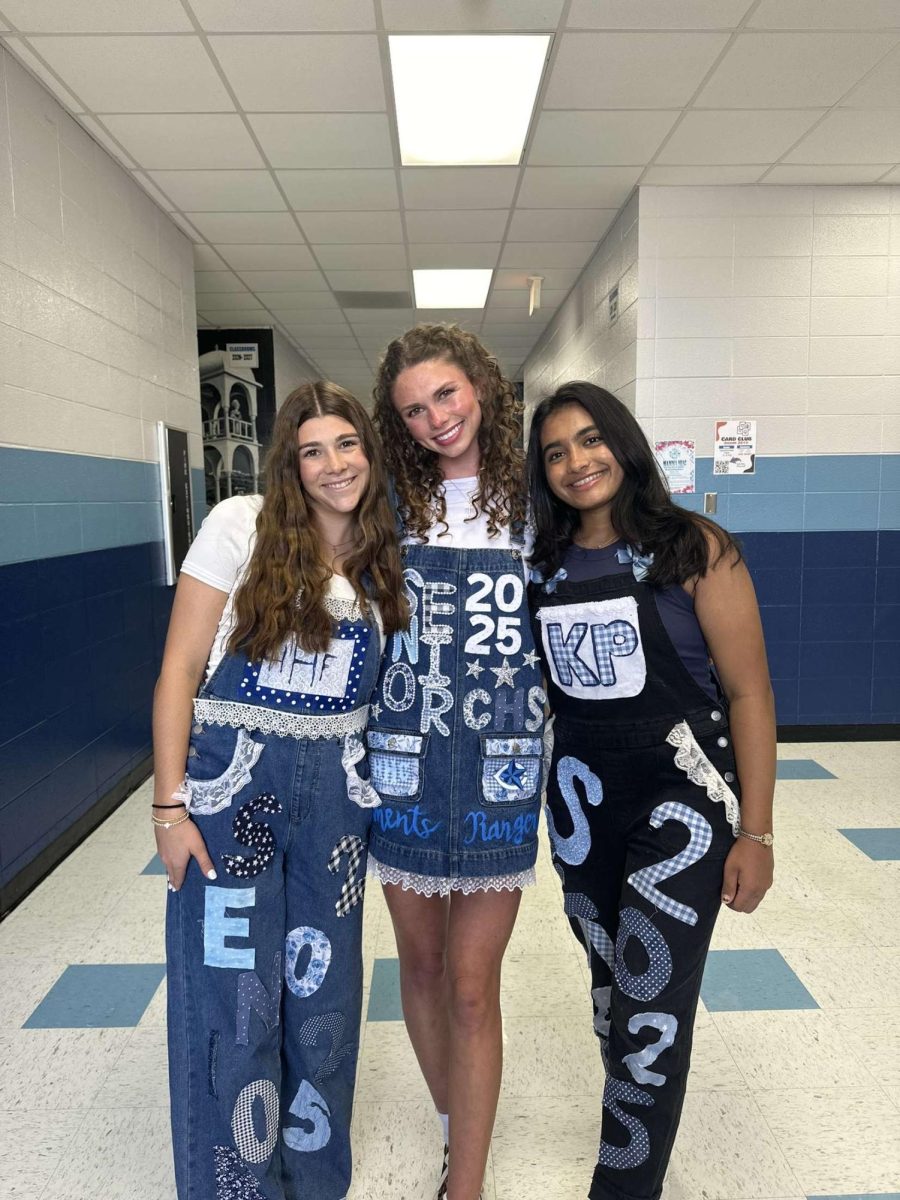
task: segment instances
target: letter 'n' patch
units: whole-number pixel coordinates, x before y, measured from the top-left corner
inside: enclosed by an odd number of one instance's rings
[[[607,600],[547,606],[538,610],[538,618],[541,623],[543,643],[553,680],[561,690],[572,697],[586,699],[624,698],[639,695],[646,683],[646,662],[641,642],[637,603],[633,596],[624,596]]]

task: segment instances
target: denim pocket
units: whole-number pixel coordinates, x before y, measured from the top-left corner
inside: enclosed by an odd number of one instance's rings
[[[540,789],[543,763],[543,738],[526,735],[497,736],[493,734],[481,734],[481,788],[483,802],[491,804],[516,804],[531,800]]]
[[[423,770],[422,763],[427,743],[427,735],[418,735],[407,732],[380,729],[368,731],[369,765],[371,783],[382,797],[412,801],[417,800],[421,794],[423,781]]]
[[[192,736],[191,747],[198,750],[198,754],[188,757],[187,770],[187,784],[190,794],[189,811],[197,815],[212,815],[231,805],[233,797],[251,782],[251,772],[264,750],[264,745],[253,740],[246,729],[238,729],[234,738],[230,729],[214,728]],[[210,768],[218,772],[210,777],[206,774]]]

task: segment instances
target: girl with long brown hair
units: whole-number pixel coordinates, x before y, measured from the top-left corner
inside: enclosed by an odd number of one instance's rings
[[[525,605],[525,499],[518,396],[478,338],[454,326],[420,325],[389,344],[376,378],[375,413],[404,528],[404,572],[411,608],[410,629],[394,635],[376,691],[368,734],[372,781],[383,801],[373,818],[369,871],[382,880],[397,939],[402,1001],[408,1032],[446,1134],[439,1197],[474,1200],[480,1192],[499,1093],[502,1053],[499,995],[501,962],[516,916],[523,887],[534,881],[542,765],[543,692]]]
[[[362,983],[361,925],[366,846],[373,807],[380,803],[366,776],[362,738],[380,659],[382,636],[406,627],[407,614],[394,521],[373,428],[359,402],[335,384],[319,382],[299,386],[278,412],[266,468],[267,494],[226,499],[206,519],[182,566],[154,706],[155,788],[152,820],[169,887],[167,926],[169,1049],[173,1140],[178,1200],[264,1200],[342,1200],[351,1184],[349,1128],[357,1055]]]

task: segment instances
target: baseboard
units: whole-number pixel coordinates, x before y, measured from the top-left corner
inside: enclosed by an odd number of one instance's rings
[[[797,742],[871,741],[900,740],[900,724],[890,723],[881,724],[857,724],[778,725],[777,730],[777,740],[784,743]]]

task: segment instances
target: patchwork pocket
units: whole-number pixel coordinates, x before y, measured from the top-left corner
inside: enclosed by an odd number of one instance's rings
[[[482,769],[481,780],[482,799],[487,804],[516,804],[531,800],[540,790],[543,761],[543,742],[541,738],[527,735],[498,736],[494,734],[481,734]]]
[[[428,736],[406,732],[380,729],[367,731],[369,755],[370,781],[380,796],[413,801],[421,795],[423,780],[423,762]]]

